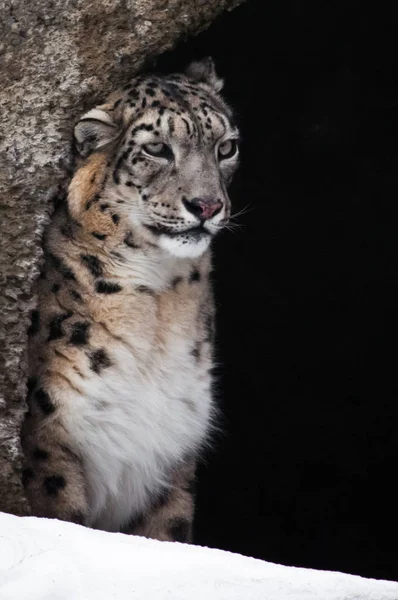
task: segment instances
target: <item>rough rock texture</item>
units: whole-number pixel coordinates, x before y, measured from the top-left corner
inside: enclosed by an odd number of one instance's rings
[[[24,408],[26,361],[25,351],[29,309],[35,304],[31,294],[32,283],[37,275],[41,256],[41,235],[50,213],[51,200],[67,177],[70,166],[70,135],[74,120],[88,107],[114,89],[127,83],[130,77],[148,60],[170,48],[180,39],[200,31],[224,10],[230,10],[244,0],[35,0],[0,0],[0,302],[0,511],[27,514],[28,508],[19,483],[20,461],[19,430]]]

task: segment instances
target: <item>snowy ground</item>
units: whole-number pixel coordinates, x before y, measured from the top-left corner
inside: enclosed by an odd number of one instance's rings
[[[372,580],[336,573],[284,567],[217,550],[155,541],[134,537],[91,530],[78,526],[53,520],[16,517],[0,513],[0,600],[7,600],[142,600],[333,600],[398,600],[398,583]]]

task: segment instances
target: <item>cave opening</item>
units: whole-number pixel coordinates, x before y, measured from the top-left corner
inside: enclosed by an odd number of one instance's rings
[[[398,457],[398,424],[395,335],[397,245],[393,215],[393,194],[397,184],[396,151],[398,93],[395,86],[397,54],[393,20],[380,6],[371,8],[351,2],[329,4],[313,2],[265,3],[260,0],[250,0],[217,20],[209,29],[158,59],[156,69],[179,70],[193,59],[211,55],[225,83],[225,95],[237,113],[242,133],[241,166],[231,190],[238,226],[217,239],[215,254],[219,377],[216,394],[223,413],[222,433],[200,469],[195,542],[283,564],[348,572],[370,577],[393,579],[398,576],[397,517],[398,494],[394,479]]]

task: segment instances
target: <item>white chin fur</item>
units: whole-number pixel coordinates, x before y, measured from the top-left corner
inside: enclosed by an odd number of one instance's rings
[[[211,240],[211,235],[202,236],[200,239],[191,238],[193,239],[188,238],[183,234],[180,236],[174,237],[170,237],[166,235],[160,235],[158,241],[159,247],[165,250],[174,256],[181,258],[196,258],[203,254],[209,247]]]

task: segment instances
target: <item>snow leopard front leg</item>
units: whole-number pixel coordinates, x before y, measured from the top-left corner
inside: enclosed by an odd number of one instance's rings
[[[124,529],[124,533],[137,535],[164,541],[173,541],[187,543],[192,543],[192,530],[194,511],[195,460],[188,460],[173,473],[171,485],[153,504],[148,514],[138,520],[134,521]]]

